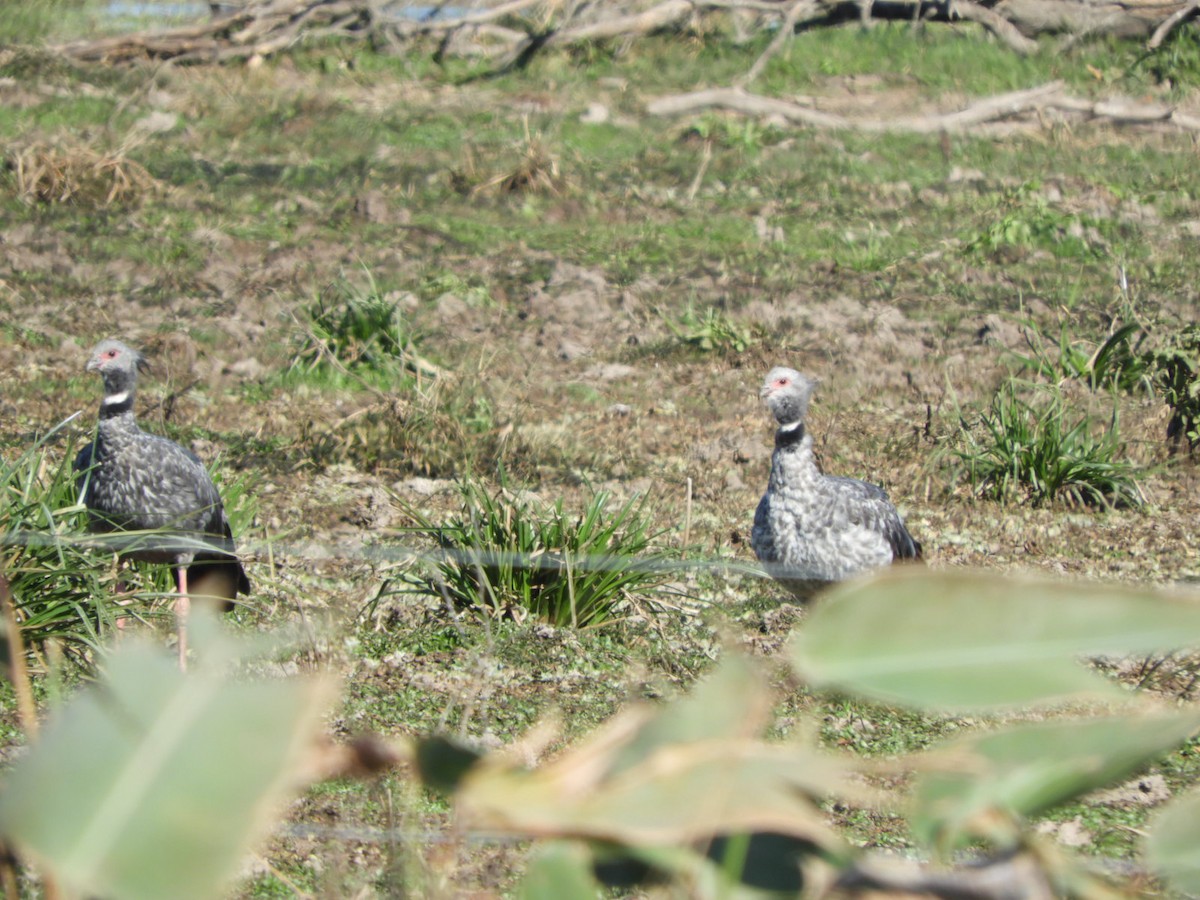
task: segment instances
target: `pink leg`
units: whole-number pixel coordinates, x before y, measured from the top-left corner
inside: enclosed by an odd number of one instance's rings
[[[119,614],[115,622],[117,640],[121,640],[124,636],[124,632],[127,624],[128,617]],[[115,587],[117,595],[122,595],[126,593],[127,587],[125,581],[118,581]],[[125,606],[132,602],[128,599],[118,599],[115,603],[119,606]]]
[[[188,629],[188,618],[190,607],[190,599],[188,595],[187,576],[187,566],[180,566],[178,570],[179,595],[174,606],[177,627],[179,662],[180,671],[187,671]]]

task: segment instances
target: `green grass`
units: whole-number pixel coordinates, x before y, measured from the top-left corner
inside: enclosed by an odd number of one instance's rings
[[[739,324],[727,314],[715,308],[710,307],[700,314],[690,305],[676,323],[667,318],[666,323],[678,341],[698,351],[726,356],[744,353],[758,340],[748,327]]]
[[[84,663],[101,644],[102,634],[113,626],[116,607],[104,599],[113,595],[114,577],[98,556],[83,548],[83,512],[76,502],[75,480],[71,468],[74,448],[68,446],[66,455],[58,455],[45,445],[53,431],[31,447],[0,462],[0,532],[4,539],[0,568],[9,582],[24,642],[44,660],[48,642],[62,647],[73,660]]]
[[[1111,388],[1126,392],[1150,387],[1151,360],[1142,348],[1147,336],[1139,323],[1113,324],[1113,331],[1103,342],[1095,345],[1073,340],[1069,325],[1062,323],[1057,347],[1044,336],[1031,319],[1023,324],[1031,354],[1014,354],[1024,368],[1045,379],[1073,379],[1086,383],[1091,390]]]
[[[394,590],[442,598],[457,607],[496,617],[509,617],[522,621],[527,617],[553,625],[585,628],[609,624],[638,610],[638,604],[651,596],[667,577],[666,556],[650,548],[657,536],[651,529],[643,498],[632,498],[611,512],[607,492],[597,492],[579,515],[566,511],[561,499],[549,505],[521,498],[502,488],[494,494],[470,478],[460,484],[461,507],[457,514],[438,523],[410,509],[417,523],[409,532],[434,541],[437,548],[426,562],[418,560],[410,570],[400,572]]]
[[[1138,483],[1138,469],[1123,457],[1115,405],[1107,422],[1096,422],[1088,413],[1073,411],[1056,388],[1049,386],[1026,386],[1014,379],[1006,383],[993,397],[988,408],[980,412],[976,423],[964,425],[961,434],[962,446],[954,451],[970,485],[981,496],[1000,501],[1030,499],[1036,504],[1060,500],[1069,504],[1105,507],[1141,505],[1144,498]]]
[[[358,288],[344,278],[327,288],[303,311],[298,345],[288,372],[298,381],[318,380],[342,388],[357,378],[362,383],[398,392],[411,388],[424,362],[416,353],[416,338],[395,299],[384,294],[367,271],[367,288]]]

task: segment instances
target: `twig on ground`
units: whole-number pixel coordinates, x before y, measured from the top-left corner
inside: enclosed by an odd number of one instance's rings
[[[687,198],[689,202],[693,201],[701,186],[704,176],[711,161],[712,155],[712,142],[709,140],[704,143],[701,161],[687,194]]]

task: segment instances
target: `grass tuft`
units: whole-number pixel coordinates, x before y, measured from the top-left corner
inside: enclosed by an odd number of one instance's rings
[[[568,187],[567,182],[561,172],[558,157],[550,148],[550,143],[543,136],[531,133],[527,118],[524,123],[524,136],[518,147],[519,158],[511,167],[483,180],[472,187],[468,187],[477,175],[473,158],[469,158],[465,170],[455,176],[460,188],[465,188],[472,194],[496,193],[504,196],[521,195],[539,195],[558,196],[564,193]]]
[[[1093,349],[1071,337],[1069,328],[1064,322],[1056,345],[1045,337],[1030,319],[1024,323],[1026,341],[1032,355],[1014,354],[1024,367],[1049,380],[1067,378],[1084,382],[1093,390],[1109,388],[1127,392],[1150,387],[1150,358],[1140,349],[1147,335],[1138,322],[1129,322],[1115,328],[1105,341]]]
[[[4,535],[0,552],[0,568],[9,581],[24,645],[34,656],[43,656],[47,645],[53,643],[78,663],[99,647],[101,635],[114,621],[113,607],[99,599],[114,595],[116,578],[114,567],[101,565],[82,542],[86,511],[77,502],[70,446],[64,456],[56,457],[45,444],[59,430],[60,426],[9,461],[0,461],[0,534]]]
[[[645,498],[633,498],[610,512],[608,492],[596,492],[581,515],[575,517],[564,511],[562,499],[548,506],[517,496],[503,487],[493,495],[473,479],[460,484],[461,506],[458,514],[439,523],[409,510],[418,524],[409,531],[433,539],[439,550],[432,559],[402,573],[403,593],[416,593],[448,598],[455,606],[522,621],[528,617],[556,626],[589,627],[612,623],[634,609],[638,599],[655,592],[668,577],[664,554],[649,550],[654,537],[643,510]]]
[[[437,375],[437,368],[416,354],[416,337],[405,320],[395,299],[382,293],[368,272],[368,285],[364,291],[344,279],[336,281],[317,297],[304,311],[305,327],[289,369],[292,375],[319,376],[339,382],[338,376],[355,376],[369,384],[385,386],[390,392],[411,383],[415,374]]]
[[[1048,199],[1039,182],[1029,182],[1001,193],[984,229],[968,239],[964,249],[969,253],[978,253],[996,258],[1007,257],[1034,249],[1046,250],[1061,258],[1085,258],[1104,255],[1105,239],[1100,230],[1103,223],[1090,218],[1061,211]]]
[[[726,356],[743,353],[757,342],[749,327],[740,326],[727,315],[716,308],[710,307],[700,316],[690,304],[676,323],[667,318],[663,319],[677,339],[686,345],[705,352],[714,352]]]
[[[1012,379],[994,395],[988,409],[980,414],[976,426],[963,425],[961,433],[965,446],[954,451],[973,489],[981,496],[1003,502],[1027,496],[1036,505],[1060,499],[1072,505],[1111,506],[1140,506],[1144,500],[1133,463],[1118,457],[1121,449],[1117,413],[1115,405],[1107,428],[1098,427],[1089,414],[1070,418],[1067,405],[1057,387],[1036,385],[1033,400],[1024,399],[1018,382]]]
[[[11,170],[17,196],[29,204],[68,204],[88,208],[98,208],[116,205],[133,206],[156,189],[158,182],[144,167],[120,153],[103,154],[84,147],[61,148],[41,143],[36,143],[8,155],[7,167]]]

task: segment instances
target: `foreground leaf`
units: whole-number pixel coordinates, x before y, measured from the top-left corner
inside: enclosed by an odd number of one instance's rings
[[[590,855],[583,846],[565,842],[551,842],[540,849],[530,863],[526,875],[522,881],[519,896],[520,900],[593,900],[600,895],[600,886],[592,875]]]
[[[722,834],[768,831],[802,838],[821,848],[840,850],[841,845],[812,799],[830,794],[861,795],[847,780],[848,766],[803,745],[767,745],[755,736],[765,726],[766,689],[744,660],[732,657],[690,696],[664,707],[637,706],[613,718],[586,741],[532,773],[512,762],[485,760],[466,773],[457,796],[460,813],[474,827],[532,836],[585,838],[622,844],[677,845]]]
[[[1085,697],[1116,700],[1127,696],[1120,688],[1079,663],[1085,655],[1147,653],[1200,643],[1200,605],[1179,596],[1112,585],[1007,578],[979,573],[933,572],[910,568],[844,584],[829,592],[790,644],[791,661],[801,676],[815,687],[843,689],[886,701],[933,709],[996,709]]]
[[[913,829],[924,840],[950,845],[965,835],[996,837],[996,829],[1012,828],[1015,819],[1033,816],[1054,806],[1125,777],[1186,740],[1200,725],[1200,712],[1167,716],[1134,715],[1083,721],[1077,720],[1021,726],[959,741],[936,753],[945,761],[945,769],[922,776],[914,794]]]
[[[0,832],[42,860],[67,884],[87,894],[122,898],[198,898],[215,896],[234,872],[249,843],[269,824],[272,811],[292,782],[315,733],[329,694],[323,682],[232,683],[203,668],[185,677],[172,662],[149,648],[132,646],[112,656],[105,680],[80,694],[48,722],[41,739],[8,775],[0,801]]]
[[[730,654],[713,674],[697,683],[689,694],[665,706],[641,728],[614,758],[610,775],[642,760],[652,752],[663,746],[712,739],[749,738],[761,733],[769,718],[772,700],[763,679],[746,658]]]
[[[1155,819],[1146,841],[1146,855],[1150,866],[1165,877],[1176,890],[1192,895],[1200,892],[1200,794],[1194,791],[1168,805]]]

